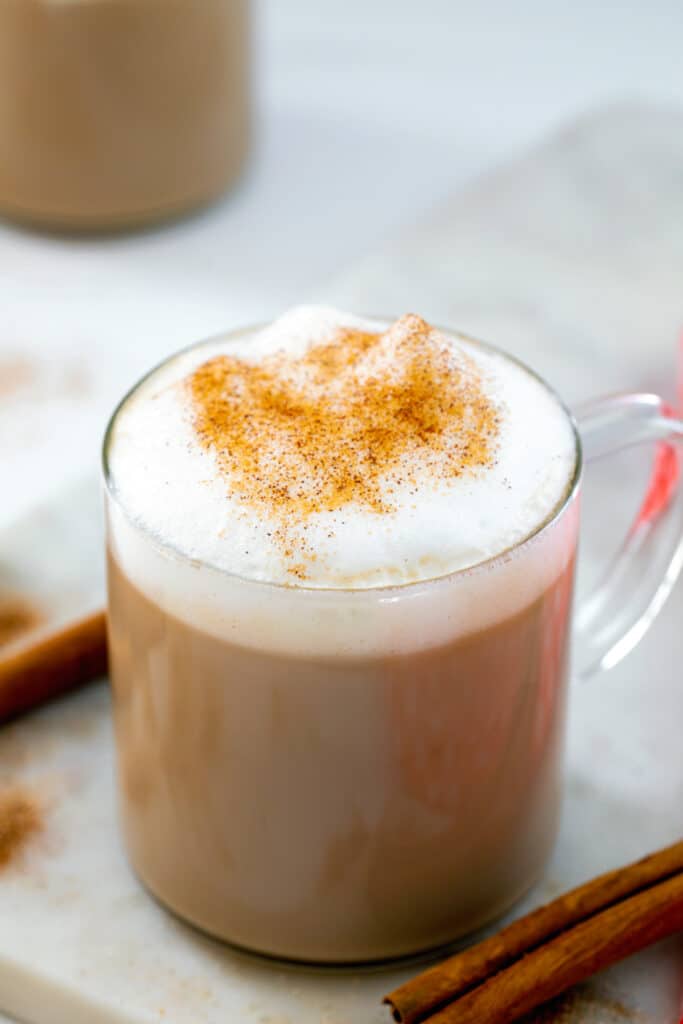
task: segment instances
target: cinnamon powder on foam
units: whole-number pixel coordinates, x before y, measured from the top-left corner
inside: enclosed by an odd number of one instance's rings
[[[297,357],[278,351],[255,363],[223,354],[204,362],[187,380],[191,400],[194,430],[203,448],[213,453],[232,493],[246,509],[273,522],[273,538],[290,564],[289,574],[305,580],[307,560],[315,560],[304,541],[307,521],[317,513],[335,512],[350,504],[380,516],[392,513],[396,492],[416,494],[425,480],[445,481],[482,470],[494,462],[500,422],[497,406],[484,392],[477,365],[417,315],[407,313],[381,334],[338,327],[330,337]]]

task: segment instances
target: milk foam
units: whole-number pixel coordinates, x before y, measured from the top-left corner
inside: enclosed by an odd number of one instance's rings
[[[418,486],[391,491],[391,511],[379,513],[352,503],[333,511],[317,512],[306,521],[305,544],[314,557],[306,562],[305,588],[362,589],[426,580],[477,565],[501,554],[531,535],[560,505],[574,476],[576,451],[572,424],[560,404],[543,384],[512,361],[453,333],[443,336],[456,354],[470,358],[478,369],[484,393],[498,410],[499,428],[494,463],[448,480],[434,479],[414,466]],[[278,350],[298,357],[314,345],[329,340],[340,326],[378,332],[386,325],[322,307],[300,307],[263,329],[195,346],[152,373],[120,409],[111,435],[108,460],[111,486],[126,516],[161,544],[190,559],[250,580],[296,585],[291,566],[301,562],[295,529],[293,549],[286,551],[276,537],[273,522],[247,508],[232,494],[214,453],[198,443],[187,389],[179,384],[208,359],[224,353],[253,363]]]

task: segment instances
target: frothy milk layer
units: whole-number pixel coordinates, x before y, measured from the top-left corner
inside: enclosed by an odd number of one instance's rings
[[[521,542],[553,514],[567,492],[575,467],[575,438],[566,412],[542,383],[513,362],[460,336],[435,331],[417,318],[405,317],[392,327],[321,307],[300,307],[263,329],[199,345],[152,373],[119,410],[109,445],[109,470],[112,487],[127,516],[159,542],[190,559],[251,580],[317,588],[369,588],[430,579],[485,562]]]

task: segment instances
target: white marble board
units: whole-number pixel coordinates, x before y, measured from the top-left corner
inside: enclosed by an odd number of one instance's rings
[[[677,339],[683,324],[683,115],[675,111],[622,107],[595,116],[474,187],[329,286],[324,296],[358,309],[398,311],[411,308],[506,346],[534,363],[570,401],[613,387],[659,388],[672,398]],[[0,875],[0,1007],[34,1024],[149,1024],[165,1020],[185,1024],[376,1024],[387,1019],[378,997],[415,968],[369,973],[293,971],[234,952],[197,935],[156,906],[135,881],[122,854],[116,825],[108,694],[104,683],[4,729],[0,737],[0,781],[22,781],[46,800],[46,827],[19,862]],[[544,881],[528,902],[536,903],[587,877],[680,836],[683,831],[683,718],[681,586],[636,655],[606,678],[573,690],[567,764],[567,796],[560,840]],[[582,1023],[637,1020],[645,1024],[674,1024],[683,968],[681,944],[673,940],[611,970],[556,1006],[544,1019]],[[86,605],[102,585],[90,552],[96,540],[81,542],[80,529],[63,528],[71,519],[97,531],[93,481],[0,536],[0,561],[19,574],[19,553],[29,545],[34,559],[49,558],[52,578],[63,566]],[[598,516],[584,543],[588,558],[595,563],[629,502],[620,498],[642,473],[641,463],[622,460],[591,483],[587,511]],[[97,402],[110,399],[104,384]],[[34,589],[29,573],[21,585]]]

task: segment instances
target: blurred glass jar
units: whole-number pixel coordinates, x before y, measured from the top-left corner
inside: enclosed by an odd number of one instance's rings
[[[249,45],[248,0],[0,0],[0,212],[11,217],[56,228],[95,230],[131,226],[172,216],[219,195],[239,174],[247,152],[249,119]]]

